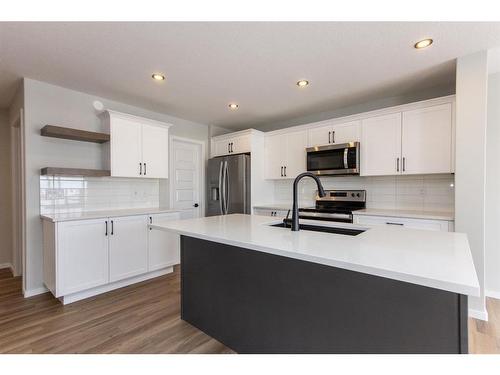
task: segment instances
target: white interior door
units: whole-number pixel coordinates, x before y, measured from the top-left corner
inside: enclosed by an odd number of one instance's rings
[[[172,136],[170,160],[171,164],[170,173],[170,185],[171,209],[181,210],[181,218],[201,217],[203,212],[202,207],[202,186],[203,176],[202,169],[204,166],[203,160],[204,160],[202,143]]]
[[[168,128],[164,127],[146,124],[142,124],[142,153],[143,171],[143,175],[148,178],[168,178]]]

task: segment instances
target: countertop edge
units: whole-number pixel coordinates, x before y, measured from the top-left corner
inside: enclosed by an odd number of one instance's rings
[[[160,225],[150,224],[149,227],[156,229],[196,238],[249,249],[275,255],[321,264],[376,276],[382,277],[413,284],[443,290],[449,292],[478,297],[480,293],[479,287],[475,287],[451,282],[430,280],[424,277],[406,274],[404,273],[367,266],[310,256],[303,256],[299,254],[269,247],[255,245],[251,243],[229,240],[225,238],[190,232],[177,229],[166,228]]]
[[[70,221],[87,220],[103,218],[111,217],[134,216],[153,214],[172,213],[178,213],[182,210],[164,209],[149,209],[134,211],[134,208],[130,211],[124,210],[123,212],[119,212],[119,210],[111,211],[102,211],[102,213],[98,211],[92,212],[87,216],[75,217],[62,217],[58,218],[57,215],[53,216],[40,214],[40,219],[55,222]]]

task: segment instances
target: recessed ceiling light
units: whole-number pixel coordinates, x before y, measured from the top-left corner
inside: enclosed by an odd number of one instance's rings
[[[308,85],[309,85],[309,81],[305,80],[300,80],[295,84],[298,84],[296,85],[300,87],[304,87]]]
[[[238,109],[239,105],[235,103],[231,103],[227,106],[232,110],[234,110]]]
[[[415,43],[414,48],[418,49],[422,49],[430,46],[433,42],[433,40],[429,38],[416,42],[418,43]]]
[[[158,73],[154,73],[153,75],[152,73],[152,78],[155,80],[159,81],[163,81],[165,80],[165,76],[162,74]]]

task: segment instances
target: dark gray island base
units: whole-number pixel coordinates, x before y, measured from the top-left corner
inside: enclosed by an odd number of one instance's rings
[[[181,236],[181,318],[239,353],[468,353],[467,318],[467,296],[399,281],[271,254],[185,236]]]

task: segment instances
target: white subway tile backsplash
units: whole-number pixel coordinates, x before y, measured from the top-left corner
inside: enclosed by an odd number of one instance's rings
[[[367,208],[392,209],[421,210],[454,212],[454,175],[448,174],[445,175],[386,176],[378,177],[343,176],[335,177],[322,177],[321,180],[325,189],[358,189],[367,191]],[[274,203],[289,203],[292,199],[293,180],[275,180],[274,185]],[[312,179],[304,179],[299,184],[299,199],[303,205],[313,205],[316,191],[316,185]]]
[[[146,179],[142,180],[122,178],[104,178],[72,177],[40,176],[40,208],[41,214],[80,212],[113,209],[144,208],[153,208],[159,206],[159,179]]]

